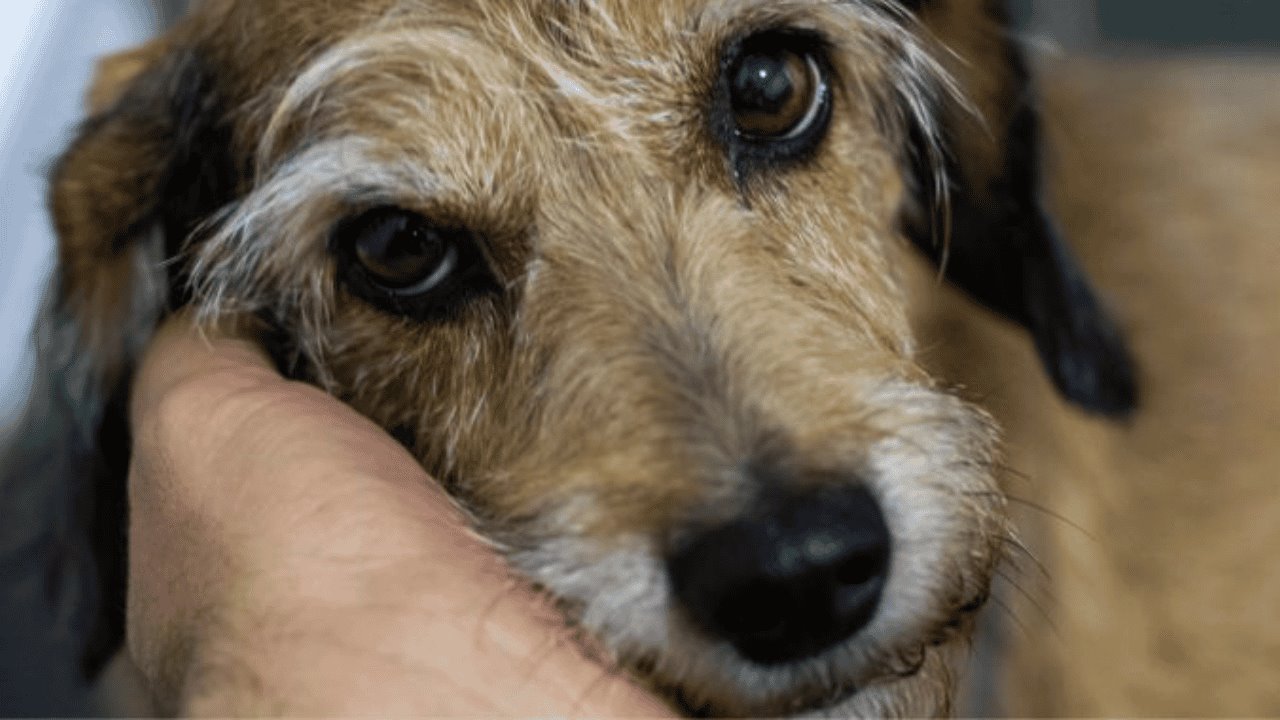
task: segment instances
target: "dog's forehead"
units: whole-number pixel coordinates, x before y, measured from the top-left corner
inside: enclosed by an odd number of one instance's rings
[[[688,132],[688,120],[702,110],[716,80],[720,59],[732,41],[760,30],[786,26],[821,34],[853,66],[845,76],[860,88],[884,88],[891,60],[885,30],[896,22],[877,4],[869,2],[742,0],[461,0],[368,0],[343,4],[328,17],[312,21],[298,16],[301,9],[274,0],[261,5],[242,2],[236,9],[253,26],[262,40],[214,41],[221,55],[232,49],[237,94],[259,108],[270,107],[282,88],[289,88],[275,114],[314,111],[319,93],[344,100],[332,106],[355,125],[371,113],[382,113],[384,126],[389,120],[387,109],[420,109],[413,121],[427,131],[433,119],[494,115],[510,126],[538,127],[537,119],[582,121],[569,134],[613,138],[619,147],[657,132],[668,146],[682,140],[671,133]],[[255,137],[262,128],[248,128]],[[391,122],[407,119],[403,112]]]
[[[713,54],[733,33],[783,24],[805,25],[855,35],[859,21],[883,22],[886,15],[874,1],[800,0],[781,2],[774,0],[632,0],[352,0],[343,3],[279,0],[208,0],[197,8],[196,37],[211,50],[217,65],[232,72],[237,94],[251,97],[301,71],[326,50],[361,37],[416,33],[471,42],[470,53],[503,54],[516,65],[576,61],[592,65],[596,79],[602,70],[612,75],[634,75],[685,69],[698,58]],[[433,42],[422,42],[416,50],[423,63],[449,49]],[[473,57],[473,64],[487,62],[489,57]]]
[[[641,2],[633,0],[349,0],[339,3],[316,0],[205,0],[197,11],[209,16],[232,17],[241,33],[268,32],[287,44],[302,46],[309,37],[337,37],[386,20],[397,22],[427,22],[469,29],[485,28],[495,36],[505,30],[523,33],[526,29],[517,19],[527,20],[531,26],[555,27],[581,37],[603,34],[618,38],[654,39],[671,30],[681,33],[714,28],[716,24],[742,17],[764,18],[810,9],[872,7],[874,0],[648,0]]]
[[[523,155],[559,152],[563,140],[650,160],[703,164],[711,157],[682,157],[671,148],[695,148],[694,153],[710,150],[690,136],[705,130],[699,122],[725,43],[745,33],[785,24],[822,31],[843,43],[856,29],[861,3],[805,2],[778,3],[767,0],[658,0],[640,3],[621,0],[370,0],[343,4],[316,20],[302,17],[301,8],[273,0],[262,4],[241,3],[233,8],[264,37],[261,42],[237,43],[237,62],[256,88],[239,92],[264,114],[245,131],[257,141],[260,167],[270,167],[289,156],[298,144],[338,136],[360,135],[407,159],[415,154],[446,177],[507,176]],[[293,56],[271,59],[243,49],[262,44]]]

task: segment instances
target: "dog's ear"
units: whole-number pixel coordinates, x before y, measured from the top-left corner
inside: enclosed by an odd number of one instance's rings
[[[25,414],[8,434],[0,461],[0,487],[6,519],[0,532],[0,588],[22,588],[24,606],[33,608],[30,623],[51,622],[46,636],[55,653],[81,659],[92,674],[120,644],[123,624],[125,480],[130,442],[125,411],[134,363],[167,307],[182,302],[182,265],[171,261],[194,228],[234,197],[242,171],[231,159],[231,135],[212,73],[197,51],[162,40],[104,63],[90,96],[91,115],[54,169],[51,181],[51,207],[58,239],[57,263],[35,331],[36,375]],[[21,565],[8,562],[11,547],[22,550]]]
[[[55,304],[78,329],[81,350],[94,358],[102,382],[108,386],[119,380],[167,302],[180,303],[183,289],[181,267],[171,263],[194,228],[233,197],[240,173],[231,158],[231,135],[211,71],[196,50],[172,47],[162,40],[104,61],[89,97],[93,113],[53,171],[51,205],[58,237],[58,276],[53,289]]]
[[[1024,59],[1011,34],[1005,0],[901,0],[915,16],[925,43],[956,83],[964,99],[942,97],[937,113],[949,184],[949,198],[939,198],[931,159],[923,146],[915,148],[913,162],[918,201],[907,215],[907,229],[915,244],[944,269],[945,277],[988,307],[1024,326],[1031,334],[1044,366],[1062,395],[1089,411],[1123,417],[1136,407],[1137,391],[1133,362],[1120,331],[1091,288],[1085,274],[1041,202],[1040,130],[1035,88]],[[923,129],[916,129],[914,142],[924,143]]]
[[[104,113],[117,103],[138,77],[151,68],[158,67],[171,50],[172,42],[168,36],[161,36],[139,46],[121,51],[98,60],[90,86],[84,98],[89,117],[96,116]]]

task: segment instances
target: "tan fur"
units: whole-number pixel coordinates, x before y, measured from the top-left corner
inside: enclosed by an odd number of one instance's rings
[[[316,381],[387,427],[405,431],[412,446],[516,567],[559,599],[569,620],[598,638],[618,663],[690,707],[725,713],[775,713],[824,705],[834,714],[934,714],[948,710],[971,607],[984,596],[1004,539],[1002,503],[994,488],[995,430],[981,412],[940,391],[915,362],[905,300],[892,262],[906,183],[901,171],[908,118],[932,132],[924,94],[949,84],[905,18],[874,3],[775,3],[758,0],[634,2],[446,2],[373,0],[345,3],[212,0],[167,38],[175,52],[140,70],[126,58],[105,74],[138,77],[119,93],[106,80],[95,104],[124,110],[103,112],[62,161],[54,194],[62,241],[62,301],[77,318],[99,377],[112,379],[131,352],[108,344],[108,330],[146,313],[127,303],[131,262],[158,248],[136,228],[145,199],[161,191],[168,143],[179,137],[164,90],[202,66],[213,72],[218,102],[230,111],[232,155],[255,169],[242,198],[210,220],[191,252],[193,301],[207,319],[267,310],[295,337]],[[796,490],[865,482],[881,502],[897,548],[882,610],[860,636],[814,661],[771,667],[746,664],[727,644],[702,635],[673,604],[663,563],[667,547],[698,528],[729,520],[761,491],[749,470],[757,466],[789,479]],[[837,111],[820,154],[801,166],[748,179],[740,189],[708,131],[705,109],[724,44],[736,34],[782,24],[820,31],[832,41]],[[477,232],[507,294],[475,302],[456,320],[424,326],[377,311],[337,286],[326,240],[331,225],[360,205],[395,203]]]
[[[684,532],[734,516],[753,496],[740,468],[778,462],[800,482],[846,482],[870,465],[903,551],[900,574],[889,584],[895,607],[838,661],[850,680],[870,687],[841,712],[934,713],[948,707],[952,673],[932,651],[922,651],[960,607],[982,594],[1001,536],[999,505],[982,472],[993,456],[991,430],[979,414],[935,393],[915,366],[901,292],[887,263],[902,188],[895,147],[878,114],[894,89],[865,13],[822,4],[778,8],[764,3],[618,5],[587,3],[565,17],[575,46],[566,53],[541,16],[506,2],[401,18],[336,41],[307,61],[263,117],[259,157],[265,193],[234,211],[202,250],[197,272],[206,313],[256,309],[283,301],[304,322],[307,351],[325,386],[388,427],[408,427],[427,466],[450,487],[518,567],[561,599],[570,618],[603,640],[624,667],[645,667],[658,687],[677,686],[681,700],[721,712],[779,712],[833,692],[825,670],[745,667],[672,611],[657,557]],[[824,151],[810,167],[752,185],[745,210],[698,116],[720,39],[743,24],[781,19],[838,31],[841,68],[853,77]],[[313,238],[338,219],[352,182],[376,187],[380,202],[392,201],[482,232],[514,304],[481,302],[460,322],[423,330],[328,290],[324,249]],[[268,227],[299,240],[246,264]],[[322,175],[324,163],[335,163],[334,185],[296,192]],[[925,668],[906,681],[886,682],[918,662]],[[308,153],[283,162],[305,137]]]
[[[96,115],[107,111],[124,96],[130,85],[144,72],[150,67],[161,61],[164,56],[172,50],[167,39],[162,37],[135,48],[123,51],[99,60],[88,92],[85,98],[85,105],[91,115]]]
[[[1280,627],[1275,622],[1280,590],[1275,553],[1280,544],[1280,398],[1275,377],[1280,346],[1280,248],[1275,234],[1277,182],[1280,176],[1280,72],[1273,61],[1090,62],[1074,60],[1046,67],[1048,133],[1055,207],[1087,266],[1129,332],[1142,373],[1143,405],[1131,422],[1122,425],[1088,419],[1055,398],[1021,337],[919,274],[922,342],[930,342],[929,363],[941,374],[961,382],[997,414],[1008,434],[1009,464],[1019,474],[1005,478],[1018,526],[1036,558],[1022,557],[1014,580],[1025,592],[1007,586],[1000,592],[1014,619],[993,614],[1006,651],[997,665],[1006,712],[1015,715],[1096,716],[1270,716],[1280,713]]]
[[[1107,115],[1111,87],[1068,75],[1054,97],[1063,218],[1134,335],[1150,397],[1129,427],[1083,420],[1061,405],[1032,366],[1029,344],[948,296],[935,306],[929,282],[904,285],[901,216],[913,190],[903,159],[911,121],[935,144],[939,121],[950,124],[962,179],[978,200],[1000,167],[1012,93],[1021,90],[998,25],[979,0],[933,3],[918,23],[886,2],[773,2],[769,0],[208,0],[158,47],[112,63],[94,99],[100,113],[62,161],[53,193],[61,240],[62,300],[102,383],[126,372],[139,336],[113,330],[155,321],[164,290],[142,282],[163,250],[142,201],[161,192],[176,127],[166,95],[194,63],[211,71],[237,166],[251,170],[186,249],[193,303],[207,321],[248,313],[269,315],[295,342],[312,380],[401,435],[515,567],[561,601],[567,620],[596,638],[617,664],[686,708],[718,713],[940,714],[951,709],[974,606],[985,596],[997,562],[1019,545],[1009,532],[993,468],[1001,466],[996,427],[984,411],[944,389],[956,382],[999,413],[1013,439],[1009,465],[1035,478],[1029,487],[1010,479],[1009,492],[1089,528],[1092,536],[1031,514],[1025,527],[1051,575],[1053,631],[1012,597],[1027,636],[1006,635],[1009,709],[1025,712],[1265,711],[1266,691],[1221,669],[1277,589],[1238,595],[1214,571],[1241,544],[1265,548],[1270,525],[1241,525],[1242,507],[1263,507],[1275,407],[1233,405],[1266,379],[1268,358],[1249,343],[1275,324],[1275,293],[1264,274],[1277,258],[1263,226],[1246,231],[1239,217],[1265,218],[1267,198],[1215,193],[1218,181],[1180,184],[1210,150],[1209,124],[1173,125],[1148,98],[1162,97],[1135,75],[1129,106]],[[881,503],[894,539],[894,564],[880,611],[862,634],[815,660],[775,667],[755,666],[695,628],[673,603],[661,557],[681,537],[736,515],[762,491],[748,470],[762,464],[798,489],[865,483]],[[778,24],[819,31],[829,39],[838,81],[832,129],[815,158],[738,183],[705,115],[724,43],[737,34]],[[424,325],[382,312],[345,291],[326,243],[333,225],[354,211],[389,203],[477,232],[505,293],[473,302],[456,319]],[[1238,705],[1213,706],[1200,691],[1205,679],[1235,689]],[[1232,171],[1275,176],[1260,151]],[[1164,132],[1184,155],[1160,154],[1145,139]],[[1224,316],[1205,300],[1225,294],[1240,305]],[[931,103],[955,91],[967,97],[931,116]],[[1205,351],[1212,330],[1229,355]],[[1160,669],[1187,675],[1169,684]],[[1106,662],[1128,656],[1123,673]]]

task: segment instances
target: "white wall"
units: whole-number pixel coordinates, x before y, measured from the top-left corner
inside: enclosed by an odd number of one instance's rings
[[[92,72],[95,57],[142,42],[155,24],[153,5],[142,0],[0,0],[0,179],[0,340],[0,428],[24,399],[32,361],[27,348],[31,322],[50,267],[53,239],[45,207],[45,174],[61,148],[65,146],[82,114],[82,97]]]

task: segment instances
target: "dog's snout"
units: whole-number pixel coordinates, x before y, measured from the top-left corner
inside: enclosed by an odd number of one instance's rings
[[[777,664],[810,657],[852,636],[870,621],[878,604],[888,570],[890,555],[890,535],[877,501],[861,486],[797,497],[775,498],[761,502],[754,513],[696,536],[668,557],[668,569],[675,593],[692,619],[706,631],[732,643],[746,658],[761,664]]]

